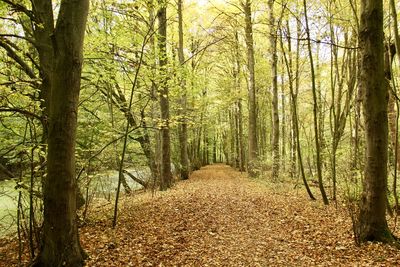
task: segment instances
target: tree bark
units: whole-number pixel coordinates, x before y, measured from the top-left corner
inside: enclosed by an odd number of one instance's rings
[[[395,156],[397,163],[395,170],[395,173],[393,181],[393,187],[392,185],[395,204],[395,209],[398,214],[399,212],[399,202],[397,192],[397,171],[400,167],[400,150],[398,142],[398,126],[399,108],[399,104],[400,103],[396,102],[397,109],[396,120],[396,130],[395,143],[394,148],[395,146]],[[397,53],[397,57],[400,64],[400,37],[398,27],[398,23],[396,7],[395,2],[394,0],[390,0],[391,18],[392,16],[393,22],[393,28],[395,45],[395,49]],[[393,94],[391,94],[391,98],[394,98]]]
[[[249,116],[248,137],[249,147],[248,170],[251,177],[256,175],[255,167],[254,165],[257,160],[258,156],[257,135],[257,124],[256,101],[255,72],[254,47],[253,35],[252,22],[251,0],[246,0],[243,4],[244,11],[245,17],[245,37],[247,49],[247,53],[248,63],[247,61],[249,75],[248,73],[249,100]]]
[[[180,113],[181,117],[181,121],[179,129],[180,156],[180,175],[182,180],[185,180],[189,178],[189,170],[188,147],[187,148],[188,140],[188,126],[186,121],[187,103],[187,97],[185,75],[183,68],[182,70],[185,60],[184,56],[183,33],[183,17],[182,10],[183,0],[178,0],[178,34],[179,38],[178,55],[180,65],[181,73],[181,77],[180,84],[182,95],[180,100],[182,109]]]
[[[270,32],[269,34],[270,56],[272,83],[272,98],[273,120],[273,130],[272,139],[273,155],[272,178],[273,180],[277,180],[279,175],[280,161],[280,149],[279,145],[280,129],[279,115],[278,98],[277,68],[277,63],[278,59],[277,54],[277,37],[275,25],[274,12],[273,6],[274,4],[274,0],[268,0],[269,14],[269,22]]]
[[[82,0],[78,2],[70,0],[62,0],[56,26],[53,37],[53,51],[54,55],[51,97],[48,149],[48,171],[44,186],[44,210],[43,243],[38,256],[33,266],[83,266],[84,254],[79,241],[76,217],[76,190],[75,167],[75,146],[77,119],[77,111],[80,88],[80,81],[83,57],[83,42],[89,5],[89,0]]]
[[[242,99],[240,98],[236,101],[236,105],[237,137],[237,146],[238,168],[240,172],[245,171],[245,153],[243,133],[243,120],[242,103]],[[234,81],[238,96],[241,96],[241,86],[240,57],[239,38],[238,33],[239,32],[235,31],[234,36],[235,40],[234,44],[235,48],[234,59],[235,57],[234,68]]]
[[[388,82],[389,95],[388,104],[388,125],[389,131],[391,138],[391,145],[394,152],[394,167],[393,188],[392,186],[396,212],[398,212],[398,208],[397,185],[397,171],[400,164],[398,140],[398,112],[395,107],[396,106],[396,102],[394,90],[396,88],[392,88],[392,64],[394,57],[396,53],[396,49],[394,44],[388,44],[385,46],[384,69],[385,77]],[[391,211],[390,207],[387,207],[389,211]]]
[[[358,224],[358,234],[359,242],[375,241],[388,242],[393,242],[394,239],[388,227],[385,215],[387,200],[386,196],[387,192],[387,160],[388,138],[388,119],[387,115],[388,93],[388,85],[384,75],[383,14],[383,4],[381,0],[364,0],[361,4],[361,17],[359,37],[360,41],[361,65],[361,74],[360,84],[363,91],[363,107],[365,122],[366,146],[366,161],[364,170],[363,191],[360,206],[360,210]]]
[[[167,72],[167,42],[166,44],[167,36],[167,3],[163,0],[159,1],[160,6],[157,14],[159,25],[158,31],[159,59],[160,68],[161,82],[159,90],[160,94],[161,123],[161,162],[160,185],[160,190],[166,190],[172,186],[172,180],[170,152],[170,141],[169,118],[169,94]]]

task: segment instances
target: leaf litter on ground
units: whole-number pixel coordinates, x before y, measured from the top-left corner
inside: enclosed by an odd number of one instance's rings
[[[243,173],[238,172],[228,166],[219,164],[207,166],[193,173],[189,180],[179,182],[170,191],[153,193],[147,192],[136,195],[124,197],[121,202],[117,227],[111,230],[112,205],[99,205],[90,223],[80,229],[80,234],[83,246],[90,256],[86,262],[87,266],[400,266],[400,251],[388,245],[370,243],[359,247],[355,246],[350,217],[343,206],[335,207],[335,205],[325,206],[320,202],[311,202],[303,192],[290,186],[276,191],[273,184],[266,184],[248,177]]]

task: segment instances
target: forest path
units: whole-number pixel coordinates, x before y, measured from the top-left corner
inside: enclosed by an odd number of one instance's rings
[[[392,266],[400,264],[400,257],[397,251],[387,246],[373,244],[360,248],[354,246],[351,231],[351,223],[344,212],[336,209],[332,206],[325,207],[319,202],[310,202],[301,191],[271,190],[272,186],[268,186],[259,181],[255,181],[225,165],[211,165],[193,173],[189,180],[180,182],[171,190],[151,196],[150,192],[122,199],[119,222],[116,230],[111,230],[109,226],[110,218],[105,218],[81,229],[81,237],[85,248],[89,254],[88,266]]]

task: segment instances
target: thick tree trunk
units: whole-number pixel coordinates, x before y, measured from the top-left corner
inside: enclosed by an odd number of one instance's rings
[[[393,242],[394,239],[388,227],[385,215],[387,200],[386,196],[387,192],[387,160],[388,138],[388,119],[387,114],[388,92],[388,85],[385,79],[384,74],[383,17],[383,5],[381,0],[363,0],[361,6],[361,18],[359,38],[360,38],[361,68],[361,75],[360,84],[363,91],[363,107],[365,120],[366,142],[366,162],[364,172],[363,191],[360,206],[360,210],[358,228],[358,237],[360,242],[372,241]]]
[[[160,6],[157,16],[159,23],[158,33],[159,47],[159,56],[161,80],[160,89],[159,88],[160,93],[161,125],[161,162],[160,185],[160,190],[166,190],[172,186],[172,180],[170,152],[170,141],[169,118],[169,93],[167,81],[167,45],[166,41],[167,35],[167,5],[165,1],[159,0]]]
[[[51,98],[48,146],[48,171],[44,186],[44,210],[43,243],[39,254],[33,266],[83,266],[84,254],[79,241],[76,217],[75,143],[77,120],[77,110],[79,97],[81,72],[83,57],[82,55],[86,21],[89,5],[89,0],[83,0],[78,2],[70,0],[62,0],[54,34],[53,44],[54,56]]]
[[[258,156],[257,139],[257,125],[256,102],[255,72],[254,50],[253,31],[252,19],[251,16],[252,15],[251,8],[251,0],[246,0],[243,5],[245,16],[245,37],[247,49],[247,53],[248,63],[247,61],[249,75],[248,79],[249,95],[249,115],[248,136],[249,148],[248,169],[250,176],[256,176],[254,165],[257,160]]]

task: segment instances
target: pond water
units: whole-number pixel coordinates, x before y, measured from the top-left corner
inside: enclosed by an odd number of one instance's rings
[[[14,231],[15,227],[12,226],[16,224],[15,220],[16,216],[16,211],[18,195],[18,190],[15,189],[16,182],[12,180],[0,181],[0,236]]]
[[[19,190],[15,188],[17,181],[15,180],[8,180],[4,181],[0,181],[0,236],[15,233],[16,229],[17,205]],[[82,177],[85,182],[89,185],[89,197],[103,198],[109,201],[114,201],[116,190],[118,183],[118,171],[110,170],[87,177]],[[141,170],[129,169],[126,170],[141,180],[148,180],[150,176],[150,172],[149,169],[143,168]],[[125,175],[127,183],[132,190],[142,189],[141,185],[134,181],[127,175]],[[124,189],[121,184],[121,193],[124,194]],[[28,203],[24,203],[24,206],[28,207]],[[26,198],[27,192],[23,190]],[[85,194],[82,189],[82,193]]]

